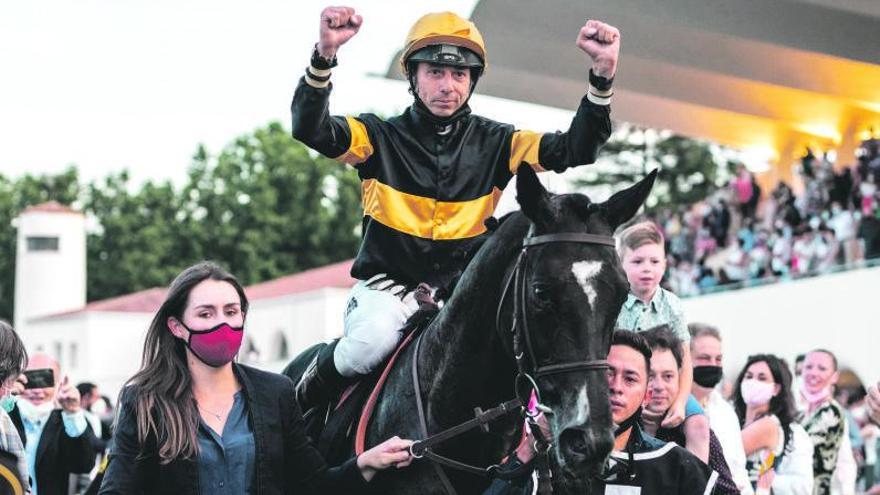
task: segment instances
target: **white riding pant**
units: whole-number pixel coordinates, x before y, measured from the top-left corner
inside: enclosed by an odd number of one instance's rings
[[[344,334],[336,346],[334,353],[334,363],[338,372],[345,377],[368,374],[378,366],[392,353],[402,337],[402,329],[407,320],[418,310],[418,303],[414,296],[414,291],[407,292],[405,287],[388,278],[383,273],[365,281],[360,281],[351,289],[344,318]]]

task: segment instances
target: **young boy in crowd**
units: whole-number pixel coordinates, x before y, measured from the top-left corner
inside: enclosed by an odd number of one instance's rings
[[[693,373],[689,344],[690,336],[680,300],[671,292],[659,286],[666,269],[666,257],[663,234],[653,222],[641,222],[627,228],[619,235],[618,252],[630,285],[630,293],[620,312],[616,327],[620,329],[641,332],[660,325],[667,325],[681,342],[680,349],[682,359],[678,393],[660,425],[665,428],[674,428],[684,423],[684,430],[690,442],[708,447],[709,441],[709,430],[708,423],[698,403],[691,395]],[[708,449],[699,456],[705,461]],[[646,409],[642,414],[651,415],[650,409]]]

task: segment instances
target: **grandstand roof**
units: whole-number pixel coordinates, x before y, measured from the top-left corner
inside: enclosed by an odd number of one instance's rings
[[[588,18],[604,20],[620,28],[622,35],[621,59],[616,78],[613,112],[614,119],[671,131],[765,154],[769,160],[780,159],[786,165],[809,144],[822,149],[838,147],[842,156],[849,156],[871,125],[880,130],[880,2],[867,0],[672,0],[663,3],[649,0],[559,0],[536,2],[528,0],[479,0],[471,17],[483,34],[489,54],[489,69],[478,87],[481,93],[572,110],[584,93],[586,82],[584,55],[573,45],[578,30]],[[400,78],[396,65],[392,63],[387,76]]]

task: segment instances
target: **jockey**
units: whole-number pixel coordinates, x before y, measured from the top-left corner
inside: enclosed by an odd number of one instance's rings
[[[619,31],[613,27],[595,20],[586,21],[575,42],[590,58],[589,85],[567,132],[536,133],[471,114],[468,100],[487,66],[487,55],[482,36],[473,23],[450,12],[427,14],[410,28],[399,63],[415,102],[400,115],[385,120],[371,114],[341,117],[328,114],[331,70],[337,65],[336,51],[359,31],[363,19],[348,7],[328,7],[321,12],[320,41],[315,45],[310,64],[295,91],[291,107],[293,137],[322,154],[354,167],[362,181],[363,239],[350,274],[359,281],[351,291],[344,319],[344,336],[319,354],[297,386],[297,397],[304,409],[320,404],[337,393],[353,377],[371,372],[391,353],[400,340],[402,326],[417,309],[416,288],[428,288],[440,300],[466,265],[467,257],[487,232],[484,221],[492,215],[503,189],[523,161],[535,169],[561,171],[576,165],[594,163],[599,148],[611,134],[610,110],[611,86],[619,51]]]

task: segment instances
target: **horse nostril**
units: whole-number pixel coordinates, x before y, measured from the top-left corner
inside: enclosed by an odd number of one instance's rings
[[[592,449],[588,441],[588,435],[586,431],[580,429],[570,428],[563,431],[559,437],[559,443],[562,454],[571,460],[576,461],[580,461],[590,457]]]

